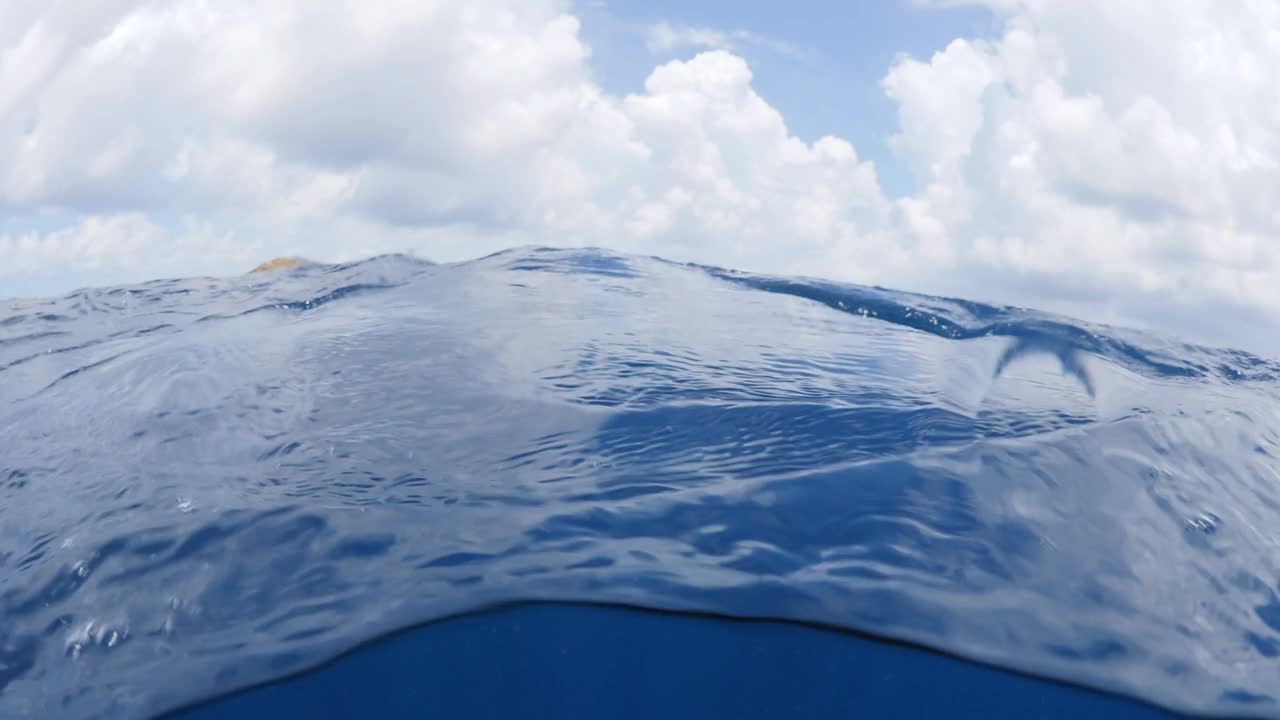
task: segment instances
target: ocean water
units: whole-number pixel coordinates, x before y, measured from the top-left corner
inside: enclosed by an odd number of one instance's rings
[[[430,648],[459,648],[515,623],[546,644],[617,642],[637,653],[670,652],[674,669],[743,661],[742,642],[756,642],[757,688],[807,656],[812,689],[787,701],[819,703],[841,672],[859,687],[895,666],[904,694],[978,672],[999,688],[1120,703],[1025,675],[1141,700],[1134,711],[1280,718],[1280,365],[1261,358],[1029,311],[800,279],[761,276],[591,250],[520,249],[461,264],[437,265],[397,255],[223,279],[184,279],[77,292],[61,299],[0,301],[0,717],[143,718],[179,708],[219,713],[201,701],[303,672],[377,637],[425,622],[436,639],[349,656],[312,676],[346,668],[358,678],[362,661],[407,668],[407,646],[425,673],[464,672],[465,662],[444,663]],[[304,675],[255,697],[267,707],[307,681]],[[755,632],[734,631],[709,617],[754,619]],[[920,647],[978,663],[946,665]],[[691,640],[647,647],[661,633]],[[870,635],[908,645],[872,645]]]
[[[173,713],[165,720],[252,720],[272,718],[370,718],[405,720],[427,717],[496,720],[523,718],[649,720],[653,718],[759,720],[837,718],[1064,720],[1177,720],[1175,716],[1138,702],[951,659],[932,652],[781,621],[733,621],[685,613],[657,613],[613,606],[533,603],[464,615],[381,639],[320,668]]]

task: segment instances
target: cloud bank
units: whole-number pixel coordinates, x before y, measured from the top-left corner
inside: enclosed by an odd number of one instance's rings
[[[1059,310],[1092,319],[1155,327],[1198,339],[1279,351],[1258,337],[1280,319],[1280,267],[1275,239],[1280,213],[1280,86],[1270,80],[1280,56],[1280,4],[1237,0],[1209,5],[1189,0],[989,0],[1004,30],[990,39],[957,39],[931,58],[902,57],[885,72],[884,89],[900,110],[893,147],[919,180],[916,194],[889,198],[852,144],[833,136],[808,144],[791,135],[781,114],[753,90],[749,65],[733,52],[734,35],[665,25],[649,39],[690,54],[654,68],[641,91],[623,97],[605,92],[592,78],[590,53],[568,0],[274,2],[109,0],[86,8],[0,0],[0,215],[70,219],[0,230],[0,290],[16,273],[91,272],[136,276],[239,273],[269,255],[296,254],[333,261],[403,250],[441,261],[469,258],[516,244],[596,245],[759,271],[808,274]]]

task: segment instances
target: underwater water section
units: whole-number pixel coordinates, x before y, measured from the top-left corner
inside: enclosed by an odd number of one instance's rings
[[[752,643],[777,648],[755,667],[776,676],[807,666],[814,682],[791,691],[789,702],[841,702],[823,672],[877,702],[872,674],[892,667],[905,694],[973,672],[1048,698],[1092,688],[1088,702],[1146,702],[1132,712],[1280,718],[1280,365],[1261,358],[1029,311],[803,279],[768,277],[589,250],[524,249],[448,266],[392,255],[351,264],[284,267],[235,278],[166,280],[0,304],[0,717],[151,717],[178,709],[215,714],[222,704],[283,697],[308,681],[394,653],[424,673],[468,672],[465,646],[520,626],[533,642],[491,662],[507,684],[532,664],[554,674],[555,660],[523,661],[558,641],[585,654],[611,633],[632,650],[594,663],[602,668],[663,651],[672,670],[740,659]],[[429,625],[343,656],[373,639],[424,623]],[[584,693],[606,692],[586,663]],[[767,686],[740,690],[769,703]],[[259,691],[196,705],[253,686]],[[445,676],[416,680],[439,689]]]
[[[167,715],[165,720],[249,720],[290,717],[371,717],[393,720],[428,717],[503,720],[514,717],[637,720],[656,718],[762,720],[785,718],[898,718],[904,720],[947,718],[996,718],[1048,720],[1177,720],[1177,716],[1135,701],[1012,674],[918,649],[797,624],[774,621],[734,621],[702,615],[657,613],[630,608],[554,604],[518,606],[446,620],[384,639],[313,671]]]

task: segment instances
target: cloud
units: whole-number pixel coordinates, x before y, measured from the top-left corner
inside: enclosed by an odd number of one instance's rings
[[[1280,307],[1276,237],[1280,216],[1268,200],[1280,187],[1280,90],[1265,77],[1280,59],[1280,44],[1268,30],[1280,19],[1280,5],[1238,2],[1208,7],[1195,2],[1003,1],[986,3],[1003,17],[1004,33],[991,42],[959,39],[927,61],[903,57],[886,76],[885,89],[898,104],[902,129],[894,145],[911,162],[925,189],[899,204],[913,231],[949,252],[949,284],[964,292],[1021,297],[1023,303],[1059,306],[1089,315],[1140,323],[1157,317],[1152,307],[1174,308],[1199,320],[1242,318],[1242,328]],[[1015,289],[1033,280],[1035,295]]]
[[[727,33],[713,29],[676,25],[664,21],[654,24],[649,30],[646,40],[646,44],[650,51],[656,53],[664,53],[687,48],[706,48],[724,50],[732,50],[732,41]]]
[[[642,94],[610,97],[590,79],[589,54],[565,2],[483,0],[476,3],[384,2],[372,13],[361,2],[334,3],[321,13],[313,3],[179,2],[122,7],[89,29],[71,16],[27,18],[28,31],[0,59],[7,72],[40,77],[13,85],[26,113],[8,113],[0,148],[0,203],[15,208],[71,208],[99,218],[178,212],[196,216],[227,230],[233,246],[246,237],[267,238],[265,247],[336,259],[409,246],[440,260],[466,258],[515,243],[600,244],[708,261],[771,267],[784,254],[792,265],[817,267],[829,253],[854,251],[891,210],[869,165],[847,143],[830,137],[809,145],[789,136],[781,115],[754,92],[747,63],[728,52],[712,51],[655,68]],[[30,45],[59,48],[52,71],[26,61]],[[28,255],[51,264],[61,246],[51,234],[45,252]],[[8,244],[0,267],[17,268],[18,243]],[[118,263],[133,263],[129,247],[119,244]],[[333,227],[357,232],[339,237]]]
[[[268,255],[301,254],[332,261],[407,249],[437,260],[462,259],[517,244],[594,245],[771,272],[797,272],[1044,307],[1096,319],[1159,327],[1209,341],[1258,346],[1280,307],[1277,194],[1280,189],[1280,87],[1269,79],[1280,49],[1272,34],[1280,9],[1273,4],[1076,0],[991,0],[1004,31],[988,39],[959,38],[930,58],[901,57],[885,74],[884,90],[898,106],[900,128],[891,145],[920,181],[917,193],[886,198],[873,167],[840,137],[806,143],[790,135],[782,115],[757,94],[741,49],[770,43],[748,33],[659,25],[648,36],[655,52],[693,51],[655,67],[640,93],[612,96],[592,80],[591,55],[567,0],[418,1],[277,3],[115,0],[80,9],[0,0],[0,214],[77,216],[73,225],[56,230],[8,230],[0,238],[0,277],[78,267],[101,273],[192,274],[250,266]]]
[[[113,271],[118,269],[123,259],[149,273],[188,272],[201,265],[216,267],[246,263],[255,257],[253,243],[238,242],[211,225],[189,217],[169,227],[156,224],[140,212],[88,216],[72,226],[46,233],[0,234],[0,257],[6,260],[6,270],[17,273],[43,273],[53,266],[75,273]]]
[[[668,55],[674,52],[689,49],[710,49],[739,52],[744,48],[761,48],[796,61],[813,63],[814,57],[813,51],[779,40],[745,30],[722,31],[710,28],[684,25],[663,21],[651,25],[646,34],[646,45],[650,52],[659,55]]]

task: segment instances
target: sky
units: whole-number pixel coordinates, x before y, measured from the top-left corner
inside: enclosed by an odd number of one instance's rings
[[[751,3],[612,0],[275,0],[103,0],[91,5],[0,0],[0,296],[34,296],[163,277],[237,274],[280,254],[339,262],[395,251],[449,263],[520,245],[595,246],[761,272],[813,276],[1036,308],[1280,356],[1280,82],[1280,4],[1272,0],[825,0]]]
[[[595,79],[609,92],[618,95],[643,91],[644,81],[657,63],[683,59],[700,49],[726,49],[744,58],[751,67],[754,89],[783,114],[789,133],[810,144],[829,133],[852,142],[861,157],[875,162],[882,187],[891,194],[905,194],[916,187],[911,172],[895,158],[888,141],[897,129],[896,107],[881,87],[884,74],[900,54],[927,58],[958,37],[983,37],[995,20],[989,11],[977,6],[929,7],[899,1],[771,0],[749,3],[718,0],[699,2],[616,0],[612,2],[579,2],[574,7],[583,21],[583,38],[593,50],[592,68]]]

